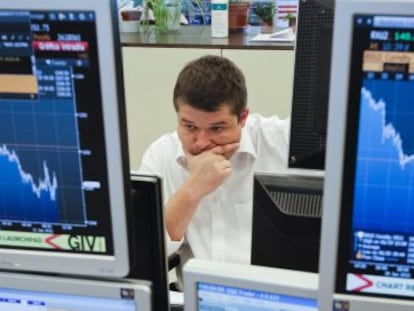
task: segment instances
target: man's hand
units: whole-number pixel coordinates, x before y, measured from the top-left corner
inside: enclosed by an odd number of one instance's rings
[[[205,151],[197,155],[186,154],[187,166],[190,173],[189,180],[197,190],[198,195],[202,197],[210,193],[223,183],[223,182],[231,173],[231,164],[229,159],[239,147],[239,143],[228,143],[230,144],[221,145]]]
[[[166,223],[166,227],[171,240],[178,241],[182,239],[195,212],[199,203],[205,195],[209,194],[222,184],[225,179],[231,174],[231,164],[229,159],[239,147],[239,143],[230,143],[225,145],[221,145],[205,151],[197,155],[186,154],[187,165],[189,172],[189,177],[177,191],[168,201],[166,205],[166,211],[165,215]]]

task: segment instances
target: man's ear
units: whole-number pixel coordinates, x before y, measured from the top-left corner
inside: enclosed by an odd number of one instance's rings
[[[239,122],[242,128],[243,127],[244,127],[248,116],[249,114],[249,109],[247,108],[245,108],[240,115]]]

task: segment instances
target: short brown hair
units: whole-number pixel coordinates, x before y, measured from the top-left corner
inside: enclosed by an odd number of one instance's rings
[[[233,62],[226,58],[218,56],[208,55],[189,62],[180,72],[175,85],[173,98],[175,110],[178,111],[179,107],[179,102],[188,104],[197,109],[205,111],[217,111],[223,103],[230,104],[231,112],[239,117],[247,105],[247,92],[244,75],[238,67]]]

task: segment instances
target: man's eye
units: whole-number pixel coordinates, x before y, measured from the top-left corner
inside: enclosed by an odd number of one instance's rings
[[[211,128],[212,131],[218,133],[216,132],[220,132],[225,128],[221,127],[215,127]]]
[[[185,126],[187,130],[191,131],[195,131],[196,129],[196,127],[192,125],[188,124],[183,125]]]

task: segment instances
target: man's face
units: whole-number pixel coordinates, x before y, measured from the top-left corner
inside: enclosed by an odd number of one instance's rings
[[[189,153],[195,155],[219,145],[224,145],[230,143],[239,142],[241,137],[241,131],[245,124],[248,113],[247,109],[244,110],[239,118],[235,115],[231,113],[229,106],[225,104],[221,105],[219,110],[212,112],[208,112],[196,109],[185,103],[180,103],[178,113],[177,111],[178,125],[177,132],[182,143],[184,150]]]

